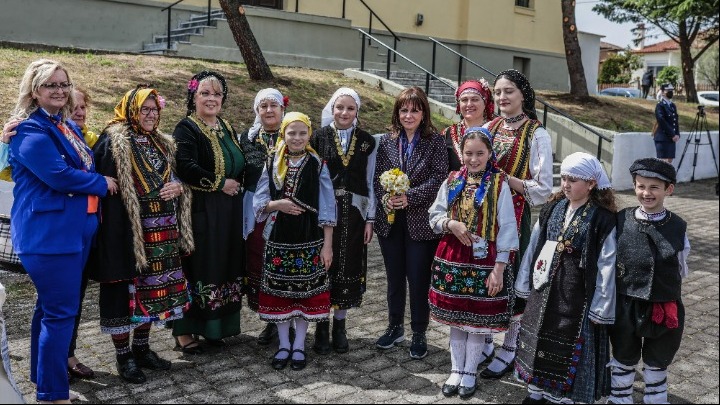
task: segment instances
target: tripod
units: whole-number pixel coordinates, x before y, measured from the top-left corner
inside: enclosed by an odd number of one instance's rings
[[[716,159],[714,146],[708,129],[707,120],[703,105],[698,105],[698,111],[689,134],[676,171],[679,172],[689,145],[692,138],[694,141],[694,147],[693,168],[690,182],[694,181],[695,170],[697,163],[699,145],[710,145],[713,159],[716,168],[716,172],[720,173],[718,169],[718,164]],[[704,130],[708,139],[708,143],[701,143],[701,136]]]

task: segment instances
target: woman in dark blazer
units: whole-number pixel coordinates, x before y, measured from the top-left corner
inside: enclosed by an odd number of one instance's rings
[[[421,359],[427,355],[427,346],[425,334],[429,321],[428,293],[430,284],[430,268],[440,235],[435,234],[430,227],[428,210],[448,172],[448,157],[443,138],[432,124],[427,96],[420,87],[409,87],[399,94],[394,105],[391,132],[382,136],[378,148],[374,184],[377,206],[384,208],[385,213],[378,212],[376,216],[375,227],[385,264],[388,281],[388,291],[389,327],[376,343],[377,348],[387,349],[404,340],[404,322],[406,287],[406,279],[410,290],[411,324],[413,335],[410,353],[411,358]],[[390,196],[380,184],[379,178],[382,173],[397,167],[409,176],[410,188],[404,195]],[[394,222],[390,224],[385,214],[395,209]]]
[[[31,325],[30,366],[30,380],[37,384],[37,400],[61,403],[71,403],[67,374],[67,356],[80,303],[81,277],[98,224],[98,198],[117,191],[116,180],[96,173],[93,155],[83,138],[80,128],[68,120],[73,109],[72,84],[65,68],[55,61],[42,59],[31,63],[25,71],[13,117],[23,119],[16,129],[17,133],[10,143],[10,162],[15,183],[11,230],[13,246],[37,290],[38,297]]]

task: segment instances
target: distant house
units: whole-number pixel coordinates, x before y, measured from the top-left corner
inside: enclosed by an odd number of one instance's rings
[[[600,50],[598,67],[598,71],[601,71],[603,63],[610,57],[616,55],[625,49],[621,47],[604,41],[600,41]]]

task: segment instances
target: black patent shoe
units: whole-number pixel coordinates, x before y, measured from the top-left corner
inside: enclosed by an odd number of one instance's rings
[[[140,367],[149,369],[154,370],[169,370],[171,367],[171,362],[167,360],[160,358],[153,350],[147,350],[142,352],[133,352],[136,364]]]
[[[134,358],[130,356],[130,358],[121,362],[119,359],[116,364],[116,365],[119,376],[124,380],[131,383],[136,384],[140,384],[146,382],[146,377],[145,375],[137,364]]]
[[[290,355],[291,353],[289,349],[285,348],[280,348],[275,354],[271,363],[271,366],[276,370],[280,370],[284,369],[287,365],[289,361],[291,356]],[[284,358],[278,358],[277,355],[282,352],[287,352],[288,356]]]
[[[460,385],[456,385],[444,384],[441,391],[444,396],[447,397],[451,397],[458,394],[459,386]]]
[[[458,394],[459,398],[463,399],[467,399],[473,396],[476,390],[476,384],[471,387],[467,387],[460,385],[458,389]]]
[[[496,359],[501,362],[507,366],[505,368],[498,372],[493,371],[488,368],[484,369],[480,374],[481,378],[486,379],[500,379],[506,374],[513,370],[514,359],[509,363],[498,357]]]
[[[291,359],[290,366],[292,370],[297,371],[301,370],[305,368],[307,364],[306,357],[306,355],[304,351],[299,349],[296,349],[292,351],[293,354],[297,352],[303,355],[303,358],[299,360],[293,359]]]
[[[278,334],[277,325],[274,323],[268,323],[258,336],[257,340],[257,344],[264,346],[269,345]]]

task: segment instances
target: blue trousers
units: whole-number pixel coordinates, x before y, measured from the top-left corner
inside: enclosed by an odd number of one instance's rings
[[[77,253],[52,255],[44,254],[23,254],[18,256],[35,286],[38,296],[31,324],[30,380],[37,384],[37,401],[48,401],[69,399],[69,385],[67,373],[67,356],[74,329],[75,318],[79,310],[83,269],[87,261],[92,241],[98,226],[97,215],[88,213],[84,226],[83,241],[83,250]]]
[[[395,215],[395,221],[387,237],[377,237],[383,257],[387,276],[387,294],[389,317],[389,324],[394,325],[403,325],[405,312],[407,286],[409,286],[409,293],[411,320],[411,328],[413,332],[425,332],[429,323],[430,312],[428,298],[431,276],[431,265],[440,239],[415,241],[411,238],[408,230],[406,213],[402,210],[398,210]]]

